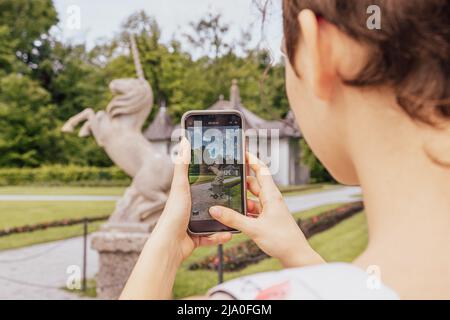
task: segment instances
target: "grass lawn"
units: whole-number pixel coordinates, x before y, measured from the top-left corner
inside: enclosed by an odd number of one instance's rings
[[[0,229],[17,226],[67,218],[89,217],[110,214],[115,206],[115,201],[89,202],[83,202],[35,201],[31,202],[9,201],[0,201]],[[350,261],[362,251],[367,243],[367,228],[364,214],[358,214],[329,230],[311,238],[309,243],[328,261]],[[173,295],[177,298],[202,294],[217,283],[217,272],[203,270],[189,271],[187,266],[192,262],[216,253],[217,247],[199,248],[182,266],[177,274]],[[83,231],[82,225],[61,227],[28,233],[0,237],[0,250],[15,248],[29,245],[79,236]],[[72,194],[89,195],[121,195],[125,188],[119,187],[51,187],[19,186],[17,187],[0,187],[0,194],[68,195]],[[252,273],[274,270],[278,270],[282,267],[276,259],[266,259],[241,271],[224,273],[226,280]],[[302,212],[295,213],[293,217],[305,219],[340,206],[340,204],[323,206]],[[311,189],[307,188],[284,193],[286,195],[296,195],[324,190],[328,190],[334,186],[322,186]],[[239,233],[224,247],[227,248],[249,239],[245,236]],[[89,232],[96,231],[103,222],[96,222],[89,225]]]
[[[212,182],[215,178],[217,176],[213,175],[198,175],[196,176],[189,176],[189,180],[190,184],[194,183],[199,184],[208,182]]]
[[[311,246],[328,262],[352,262],[366,247],[368,242],[368,238],[366,217],[363,212],[358,214],[345,220],[333,228],[325,232],[316,235],[309,239]]]
[[[23,194],[24,195],[117,195],[119,196],[123,194],[125,187],[93,187],[59,186],[8,186],[4,187],[0,187],[0,194],[13,195]]]
[[[81,297],[89,297],[94,298],[97,296],[96,291],[96,280],[94,279],[86,279],[86,291],[84,292],[81,290],[76,290],[78,289],[71,290],[69,289],[65,286],[61,288],[61,289],[71,293],[74,293],[80,296]]]
[[[367,230],[365,216],[361,213],[342,222],[328,231],[316,235],[310,239],[311,245],[328,261],[352,261],[365,247],[367,243]],[[178,272],[174,288],[174,298],[181,298],[196,295],[201,295],[206,293],[208,289],[217,284],[217,273],[213,271],[203,270],[188,271],[188,265],[194,261],[198,260],[215,253],[216,253],[217,247],[197,249],[192,256],[185,261]],[[282,268],[281,264],[275,259],[270,258],[249,266],[242,270],[235,272],[226,272],[224,275],[225,280],[259,272],[278,270]],[[334,204],[319,207],[294,214],[295,218],[301,218],[305,219],[314,216],[323,212],[340,206],[340,204]],[[224,246],[226,248],[248,239],[245,235],[239,234],[234,236],[232,240]]]
[[[339,207],[343,205],[343,203],[336,203],[334,204],[330,204],[321,206],[304,211],[297,212],[293,214],[293,217],[297,219],[307,219],[320,214],[326,211],[332,210]]]
[[[316,235],[309,240],[312,247],[316,250],[328,261],[341,261],[350,262],[362,252],[367,244],[367,228],[364,213],[360,213],[346,220],[329,230]],[[204,258],[217,252],[217,247],[204,247],[196,250],[183,264],[177,273],[174,289],[174,298],[181,298],[198,295],[203,295],[212,287],[217,284],[218,277],[216,271],[201,270],[189,271],[188,267],[190,263]],[[270,258],[249,266],[242,270],[235,272],[226,272],[224,275],[225,280],[229,280],[238,277],[255,273],[280,270],[282,267],[278,260]],[[342,204],[334,204],[317,207],[313,209],[301,212],[295,213],[293,217],[305,219],[340,206]],[[223,247],[227,248],[249,239],[244,234],[238,234],[233,236],[232,240]],[[90,278],[88,287],[90,288],[88,293],[79,292],[80,295],[94,297],[96,293],[92,286],[95,286],[95,280]]]
[[[0,251],[10,249],[27,246],[39,243],[42,243],[71,238],[83,235],[83,224],[77,225],[51,228],[46,230],[31,232],[33,233],[26,233],[18,234],[2,237],[0,237]],[[97,231],[102,223],[105,223],[101,221],[99,222],[95,222],[88,224],[88,233]]]
[[[110,214],[114,209],[116,203],[112,201],[96,202],[84,202],[76,201],[72,202],[48,201],[34,201],[30,202],[10,201],[0,201],[0,229],[67,218],[74,218],[89,217]],[[0,187],[0,194],[8,194],[15,195],[19,194],[40,195],[121,195],[125,188],[123,187],[96,187],[46,186],[11,186],[7,187]],[[63,227],[23,234],[0,237],[0,250],[20,247],[40,243],[68,238],[81,235],[82,226]],[[330,189],[330,186],[314,185],[312,189],[311,186],[294,186],[286,187],[282,190],[287,192],[286,195],[296,195]],[[317,210],[311,210],[301,216],[304,218],[316,214]],[[89,231],[95,231],[101,223],[95,223]],[[236,236],[236,241],[240,241],[240,236]]]
[[[90,217],[110,214],[114,208],[115,204],[113,201],[85,202],[79,201],[68,202],[50,201],[32,201],[28,202],[10,201],[0,201],[0,229],[11,227],[37,223],[55,220],[61,220],[65,218],[75,218]]]
[[[115,206],[115,201],[88,202],[74,201],[34,201],[30,202],[10,201],[0,201],[0,229],[56,220],[61,220],[67,218],[77,218],[98,216],[111,214]],[[15,195],[19,194],[36,195],[122,195],[125,187],[84,187],[62,186],[9,186],[7,187],[0,187],[0,194],[6,194]],[[68,238],[82,235],[83,229],[83,225],[75,225],[73,226],[52,228],[33,232],[0,237],[0,250],[10,249],[25,246]],[[102,222],[90,223],[89,232],[97,231]]]
[[[90,217],[110,214],[115,207],[115,203],[111,201],[93,202],[47,202],[43,201],[35,202],[0,201],[0,229],[55,220],[60,220],[66,218],[75,218]],[[13,248],[51,241],[74,237],[82,234],[83,225],[75,225],[73,226],[52,228],[45,230],[28,233],[9,235],[11,236],[0,237],[0,250]],[[91,223],[89,231],[97,230],[98,226],[103,222]]]
[[[92,187],[70,186],[0,186],[0,195],[115,195],[119,196],[123,194],[125,187],[112,187],[106,186]],[[280,187],[281,192],[286,196],[290,196],[313,193],[316,192],[331,190],[339,187],[339,185],[327,184],[311,184],[313,185],[289,186],[284,186]],[[213,180],[214,176],[200,176],[198,182],[207,182]]]

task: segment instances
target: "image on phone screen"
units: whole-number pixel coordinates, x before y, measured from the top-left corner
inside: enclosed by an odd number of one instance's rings
[[[217,205],[228,207],[240,213],[244,213],[244,181],[242,145],[242,132],[241,117],[233,115],[203,115],[201,116],[194,116],[188,119],[186,128],[191,146],[191,162],[189,168],[189,180],[191,189],[192,207],[190,222],[190,226],[200,232],[208,232],[230,230],[211,217],[209,213],[209,207]]]

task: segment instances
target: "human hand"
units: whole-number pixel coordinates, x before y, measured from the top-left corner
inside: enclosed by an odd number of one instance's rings
[[[247,205],[248,215],[245,216],[231,209],[220,206],[215,206],[210,208],[210,213],[215,219],[229,227],[240,230],[252,239],[258,246],[263,251],[270,256],[278,258],[285,267],[298,267],[315,264],[323,263],[324,261],[311,247],[289,211],[279,190],[274,182],[267,166],[257,158],[251,154],[247,152],[246,157],[252,171],[255,171],[256,177],[251,176],[247,177],[247,185],[250,192],[259,199],[259,201],[247,200]]]
[[[150,240],[154,246],[163,246],[165,250],[169,250],[173,251],[175,262],[180,263],[189,256],[196,247],[203,246],[211,246],[225,243],[231,239],[232,234],[228,232],[217,233],[207,236],[196,236],[190,235],[187,231],[191,210],[191,198],[190,187],[188,177],[188,170],[190,159],[190,146],[188,140],[183,138],[179,146],[179,153],[175,161],[174,174],[171,187],[170,194],[162,214],[153,232]]]

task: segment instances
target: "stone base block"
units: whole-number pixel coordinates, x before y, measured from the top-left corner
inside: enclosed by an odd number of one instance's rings
[[[151,233],[137,232],[126,232],[112,231],[110,232],[102,231],[93,234],[91,245],[93,249],[98,250],[100,260],[99,269],[96,280],[97,290],[97,296],[102,299],[117,299],[119,296],[143,248],[146,241]]]

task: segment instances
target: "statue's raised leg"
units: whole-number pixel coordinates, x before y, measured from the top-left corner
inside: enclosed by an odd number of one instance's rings
[[[73,132],[78,124],[81,122],[86,121],[88,120],[90,116],[95,115],[95,112],[90,108],[86,108],[81,112],[71,117],[63,126],[61,130],[63,132]]]

